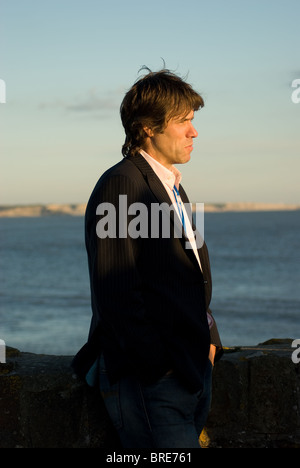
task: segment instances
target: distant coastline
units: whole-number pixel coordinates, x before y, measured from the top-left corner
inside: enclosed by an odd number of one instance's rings
[[[76,216],[83,216],[86,208],[86,204],[36,204],[32,205],[0,205],[0,218],[25,217],[38,217],[59,215]],[[229,203],[205,203],[204,207],[206,213],[213,212],[239,212],[262,211],[291,211],[300,210],[300,204],[289,204],[279,203],[275,204],[269,203],[255,203],[249,202]]]

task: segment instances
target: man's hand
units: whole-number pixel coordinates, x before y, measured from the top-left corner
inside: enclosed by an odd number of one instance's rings
[[[216,346],[215,346],[211,344],[210,347],[209,355],[209,359],[211,362],[214,367],[214,361],[216,350]]]

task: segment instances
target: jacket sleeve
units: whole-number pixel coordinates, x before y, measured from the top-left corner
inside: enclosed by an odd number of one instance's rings
[[[221,358],[223,354],[223,349],[222,345],[217,326],[215,319],[213,319],[213,323],[211,328],[210,329],[211,344],[212,344],[216,347],[215,362]],[[208,308],[207,313],[211,316],[212,316],[212,312],[210,308]]]

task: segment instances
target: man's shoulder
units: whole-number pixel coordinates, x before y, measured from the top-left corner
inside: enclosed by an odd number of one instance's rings
[[[109,198],[113,195],[119,194],[120,190],[127,190],[131,191],[138,187],[142,183],[143,177],[142,173],[131,158],[123,158],[123,159],[105,171],[98,180],[91,194],[88,204],[89,207],[95,203],[99,203],[99,200],[103,198],[103,196]]]
[[[122,177],[134,178],[140,175],[141,175],[140,171],[130,158],[125,157],[120,161],[105,171],[102,175],[99,180],[100,183],[105,181],[112,177],[116,177],[118,176]]]

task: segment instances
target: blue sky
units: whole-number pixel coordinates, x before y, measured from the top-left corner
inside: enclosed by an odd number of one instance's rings
[[[179,167],[183,174],[182,183],[193,202],[237,202],[242,201],[300,203],[300,105],[291,101],[293,79],[300,79],[299,28],[300,0],[226,0],[204,1],[155,0],[151,2],[111,0],[2,0],[0,7],[0,78],[6,82],[6,103],[0,104],[0,147],[1,153],[0,204],[35,203],[75,203],[86,202],[95,183],[103,171],[121,159],[121,148],[124,136],[119,116],[119,107],[125,92],[138,77],[139,67],[146,65],[154,70],[161,69],[164,58],[166,67],[185,77],[204,96],[205,108],[197,113],[194,122],[199,134],[190,163]]]

